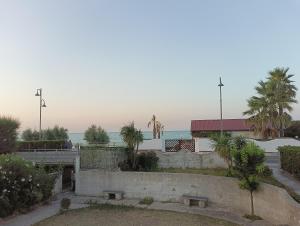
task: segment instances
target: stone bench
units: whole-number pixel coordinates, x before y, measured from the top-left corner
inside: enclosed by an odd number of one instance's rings
[[[119,200],[123,199],[124,192],[122,191],[104,190],[106,191],[103,191],[104,197],[107,200]]]
[[[195,196],[185,194],[182,196],[184,204],[187,206],[191,206],[196,205],[202,208],[205,208],[207,206],[208,202],[208,198],[205,197]]]

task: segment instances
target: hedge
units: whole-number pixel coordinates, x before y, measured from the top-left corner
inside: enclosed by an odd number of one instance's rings
[[[65,149],[69,148],[66,146],[68,146],[65,140],[42,140],[40,141],[22,141],[18,142],[18,151],[22,151],[30,149]]]
[[[90,145],[86,145],[80,146],[80,149],[83,150],[94,150],[111,151],[126,151],[126,148],[121,146],[111,146],[96,144],[92,145],[92,144]]]
[[[296,177],[300,179],[300,147],[298,146],[282,146],[284,147],[279,147],[278,149],[280,153],[281,168],[286,171],[290,173]]]

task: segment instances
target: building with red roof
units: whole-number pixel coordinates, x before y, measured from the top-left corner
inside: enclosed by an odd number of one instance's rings
[[[223,119],[222,121],[223,127],[223,131],[231,134],[234,136],[242,135],[248,138],[255,138],[254,132],[253,131],[253,127],[249,125],[246,121],[246,119]],[[221,120],[192,120],[191,123],[191,131],[193,138],[198,137],[206,137],[213,133],[222,131],[221,130]]]

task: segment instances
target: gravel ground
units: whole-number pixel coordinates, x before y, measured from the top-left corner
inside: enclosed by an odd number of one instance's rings
[[[188,214],[165,211],[148,210],[129,208],[125,209],[119,208],[112,209],[84,208],[85,209],[72,210],[59,215],[54,216],[33,225],[36,226],[155,226],[224,226],[238,226],[235,224],[220,220],[198,215]]]

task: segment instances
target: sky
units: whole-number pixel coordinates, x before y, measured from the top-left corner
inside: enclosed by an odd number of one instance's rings
[[[269,71],[276,67],[289,67],[294,77],[295,85],[300,88],[300,0],[294,0],[194,0],[150,0],[22,0],[0,0],[0,114],[13,116],[21,121],[21,130],[28,128],[39,129],[39,98],[34,96],[37,88],[43,88],[43,94],[47,107],[42,110],[42,128],[58,125],[68,128],[70,132],[82,132],[92,124],[100,125],[108,131],[119,131],[122,125],[134,120],[138,128],[147,130],[147,123],[154,113],[164,125],[166,130],[189,130],[191,119],[219,119],[219,97],[218,80],[221,75],[223,82],[223,100],[224,118],[243,118],[243,111],[247,110],[247,99],[255,94],[254,88],[258,81],[265,79]],[[291,114],[294,119],[300,119],[300,107],[298,103]]]

